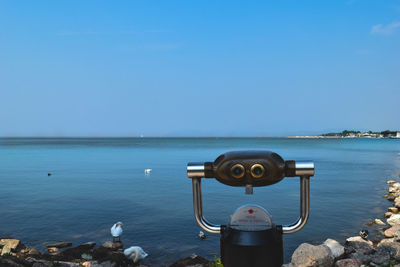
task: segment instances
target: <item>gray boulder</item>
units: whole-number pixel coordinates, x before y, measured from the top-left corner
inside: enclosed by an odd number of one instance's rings
[[[72,246],[72,242],[57,242],[59,243],[55,243],[46,245],[46,247],[64,248],[67,247]]]
[[[394,205],[396,208],[400,208],[400,198],[398,197],[394,199]]]
[[[116,265],[116,264],[110,261],[106,261],[99,263],[96,261],[92,262],[85,262],[82,264],[81,265],[85,267],[115,267]]]
[[[376,253],[374,253],[371,257],[371,263],[369,264],[373,263],[379,266],[389,266],[391,261],[391,257],[395,255],[395,251],[392,248],[384,246],[382,246],[377,248]]]
[[[323,244],[327,246],[331,251],[335,259],[337,259],[343,256],[345,252],[345,248],[340,243],[335,240],[331,239],[327,239]]]
[[[55,247],[47,247],[47,251],[51,254],[54,255],[52,254],[56,254],[60,253],[60,252],[59,248]]]
[[[112,250],[117,250],[123,247],[122,243],[121,242],[117,242],[107,241],[106,242],[102,244],[102,247]]]
[[[190,255],[192,256],[187,257],[176,262],[169,266],[172,267],[176,267],[195,266],[210,266],[210,262],[204,258],[195,254]]]
[[[12,254],[11,252],[16,250],[16,249],[20,243],[20,241],[16,239],[8,238],[3,238],[5,239],[0,239],[0,247],[2,247],[2,249],[0,255],[2,256],[8,254]]]
[[[318,267],[316,266],[325,267],[331,267],[334,262],[334,257],[329,247],[325,245],[321,245],[315,246],[307,243],[303,243],[296,249],[292,256],[292,260],[290,264],[291,267],[299,266],[306,267]]]
[[[396,237],[400,236],[400,225],[395,225],[389,228],[384,231],[384,234],[386,238],[391,238],[396,236]]]
[[[400,183],[398,182],[394,183],[393,183],[391,187],[397,190],[400,190]]]
[[[392,216],[393,214],[393,213],[389,211],[385,213],[384,216],[386,218],[388,218]]]
[[[389,218],[387,220],[388,224],[390,224],[392,226],[400,224],[400,214],[395,214],[393,215]]]
[[[388,210],[389,212],[396,213],[399,211],[398,208],[394,207],[389,207]]]
[[[396,188],[392,187],[391,186],[388,190],[389,193],[394,193],[398,190]]]
[[[63,261],[52,261],[42,260],[31,258],[27,258],[26,260],[31,263],[33,267],[51,267],[55,266],[66,267],[80,267],[80,265],[79,263]]]
[[[377,251],[380,250],[386,250],[390,251],[390,253],[391,257],[397,260],[400,260],[400,243],[398,242],[393,238],[389,238],[381,240],[377,247]]]
[[[33,248],[29,248],[25,251],[27,251],[27,255],[40,255],[40,253],[37,249]]]
[[[364,264],[368,265],[371,261],[372,259],[371,254],[365,254],[362,252],[358,252],[357,250],[357,252],[350,254],[350,258],[356,260],[362,264]]]
[[[356,237],[351,237],[347,239],[346,240],[345,246],[348,251],[355,251],[359,252],[363,254],[369,254],[373,252],[374,252],[373,244],[372,242],[368,240],[364,240],[363,238],[359,236],[354,236]]]
[[[360,267],[361,265],[361,264],[358,260],[354,259],[343,259],[341,260],[340,260],[335,263],[335,267]]]

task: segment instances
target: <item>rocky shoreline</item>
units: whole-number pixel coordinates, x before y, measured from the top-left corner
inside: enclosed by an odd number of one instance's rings
[[[368,231],[360,231],[360,236],[348,237],[343,245],[332,239],[327,239],[323,244],[317,245],[313,245],[306,243],[301,244],[293,253],[290,263],[283,265],[287,267],[314,267],[318,266],[325,267],[342,267],[377,266],[400,267],[400,183],[394,180],[390,180],[386,182],[389,186],[388,191],[383,197],[388,199],[392,206],[388,207],[388,211],[382,216],[386,218],[386,222],[380,219],[374,219],[368,225],[372,227],[377,227],[381,235],[375,236],[373,241],[368,239]]]
[[[117,242],[107,241],[97,248],[95,242],[89,242],[76,247],[68,248],[73,244],[69,242],[62,242],[46,246],[48,253],[41,253],[35,248],[25,246],[21,241],[10,237],[5,238],[0,238],[0,267],[4,266],[27,267],[53,267],[57,266],[62,267],[106,267],[129,266],[147,267],[151,266],[140,262],[135,262],[130,258],[125,256],[123,252],[123,246],[121,242]],[[172,264],[171,267],[180,267],[193,265],[200,266],[209,266],[209,261],[202,257],[194,254],[186,258]]]
[[[388,180],[388,193],[383,196],[392,204],[384,215],[386,222],[380,219],[374,219],[367,225],[377,227],[381,234],[372,241],[368,239],[368,231],[361,231],[360,236],[348,237],[343,245],[332,239],[327,239],[323,244],[313,245],[306,243],[301,244],[294,252],[290,263],[283,265],[287,267],[344,267],[377,266],[400,267],[400,181]],[[96,243],[90,242],[71,248],[72,243],[64,242],[47,245],[47,253],[40,253],[37,249],[25,246],[21,241],[10,237],[0,238],[0,266],[31,267],[50,267],[54,266],[71,267],[104,267],[133,266],[148,267],[146,260],[137,262],[124,255],[122,242],[107,241],[95,249]],[[189,266],[196,267],[217,266],[215,262],[196,255],[193,255],[173,263],[170,267],[182,267]]]

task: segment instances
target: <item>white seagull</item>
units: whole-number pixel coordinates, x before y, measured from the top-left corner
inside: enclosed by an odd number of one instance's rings
[[[145,252],[144,252],[142,248],[138,246],[132,246],[124,250],[124,255],[130,259],[133,260],[134,263],[136,263],[140,260],[143,259],[149,255]]]
[[[114,243],[117,238],[119,242],[121,241],[120,238],[121,234],[122,236],[123,231],[122,226],[123,226],[122,222],[118,222],[114,224],[111,228],[111,234],[113,237],[113,241]]]

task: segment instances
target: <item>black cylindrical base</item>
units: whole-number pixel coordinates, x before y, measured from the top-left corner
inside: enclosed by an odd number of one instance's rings
[[[220,247],[221,251],[221,260],[224,266],[225,267],[281,267],[283,263],[283,251],[282,230],[282,226],[274,226],[272,229],[260,231],[245,231],[237,230],[227,227],[223,227],[221,231]]]

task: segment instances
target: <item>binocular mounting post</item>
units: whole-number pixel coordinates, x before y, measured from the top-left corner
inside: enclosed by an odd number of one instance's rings
[[[278,154],[268,151],[236,151],[220,155],[214,162],[194,163],[189,163],[187,167],[187,174],[192,180],[194,216],[197,222],[202,229],[208,232],[220,235],[221,261],[225,267],[262,267],[269,266],[274,267],[283,266],[283,234],[295,233],[304,227],[309,217],[310,201],[310,177],[314,175],[314,163],[310,161],[284,161]],[[203,216],[201,178],[214,178],[225,185],[245,187],[246,194],[253,194],[253,187],[268,186],[279,182],[286,177],[300,177],[300,216],[294,223],[287,225],[275,225],[269,213],[262,207],[255,204],[247,204],[237,209],[231,217],[228,225],[220,225],[211,223]]]

